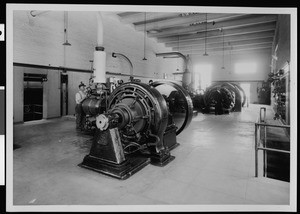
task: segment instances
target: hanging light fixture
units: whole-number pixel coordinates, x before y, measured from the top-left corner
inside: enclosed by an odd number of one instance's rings
[[[206,22],[205,29],[205,54],[204,52],[203,56],[208,56],[207,52],[206,51],[207,35],[207,12],[206,15],[206,19],[205,24]]]
[[[229,61],[229,74],[231,74],[232,64],[232,58],[231,53],[232,55],[231,50],[232,52],[232,46],[230,42],[227,44],[230,46],[229,53],[230,58]]]
[[[68,12],[66,11],[64,11],[64,38],[65,42],[62,44],[66,46],[71,46],[71,45],[68,41]]]
[[[143,60],[147,60],[145,56],[146,48],[146,34],[147,36],[146,27],[146,13],[145,11],[144,18],[144,56]]]
[[[223,67],[222,65],[221,69],[225,69],[224,62],[224,49],[225,51],[224,46],[224,30],[222,28],[223,36]]]
[[[178,64],[178,57],[177,59],[177,67],[176,71],[179,71]],[[178,47],[178,53],[179,51],[179,34],[178,37],[178,45],[177,43]]]

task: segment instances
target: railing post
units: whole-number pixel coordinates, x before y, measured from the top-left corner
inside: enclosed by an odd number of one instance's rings
[[[260,121],[258,122],[262,123],[260,122],[265,122],[266,114],[266,108],[265,107],[261,107],[260,110]],[[263,109],[264,111],[264,116],[262,120],[262,114],[261,113]]]
[[[258,143],[257,134],[257,125],[255,122],[255,177],[258,177],[258,148],[257,141]]]
[[[263,155],[264,163],[263,162],[264,166],[263,166],[264,168],[264,178],[266,175],[267,167],[267,163],[266,152],[268,151],[264,150],[263,153],[264,151]],[[268,127],[264,126],[264,140],[263,147],[265,148],[267,147],[266,142],[267,144],[267,128]]]

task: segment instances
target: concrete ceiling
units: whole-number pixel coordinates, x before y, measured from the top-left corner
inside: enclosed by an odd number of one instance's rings
[[[188,13],[156,12],[124,12],[116,14],[120,17],[121,22],[125,24],[132,24],[136,31],[147,32],[148,38],[155,38],[160,43],[164,43],[166,47],[171,47],[174,51],[178,51],[184,54],[197,55],[202,55],[206,52],[213,55],[220,54],[224,52],[243,52],[256,51],[271,50],[276,27],[277,15],[269,14],[245,14],[223,13]]]

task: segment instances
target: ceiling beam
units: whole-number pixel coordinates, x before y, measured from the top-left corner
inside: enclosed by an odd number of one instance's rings
[[[276,26],[276,22],[269,22],[271,23],[260,24],[256,25],[248,26],[232,29],[224,29],[224,34],[228,36],[231,35],[237,35],[249,33],[265,32],[266,31],[275,30]],[[179,37],[180,42],[183,41],[196,40],[200,38],[205,38],[205,32],[201,32],[201,33],[187,35],[183,35],[179,36],[178,35],[163,37],[157,39],[158,43],[174,42],[178,42],[178,37]],[[207,33],[207,37],[219,37],[220,35],[220,30],[216,30],[214,31],[208,31]]]
[[[233,47],[233,49],[237,46],[251,45],[262,44],[272,44],[273,40],[272,36],[268,38],[254,39],[243,40],[237,41],[233,41],[229,43],[228,42],[224,42],[224,47],[227,48]],[[203,42],[202,44],[189,46],[181,47],[175,47],[174,46],[173,51],[177,51],[182,52],[180,51],[197,50],[201,50],[205,48],[205,44]],[[217,43],[207,44],[206,47],[208,49],[219,48],[223,48],[223,42],[221,42]]]
[[[245,50],[259,49],[266,48],[271,48],[272,46],[272,44],[268,43],[264,44],[255,44],[241,45],[233,47],[225,47],[224,49],[224,53],[229,53],[230,51]],[[201,54],[203,55],[205,51],[204,48],[205,47],[195,50],[185,50],[179,52],[185,55],[190,54]],[[207,51],[206,51],[209,55],[212,52],[223,52],[223,47],[215,47],[211,48],[207,48]]]
[[[248,49],[232,50],[230,53],[229,51],[225,52],[225,56],[232,55],[249,54],[255,54],[264,53],[271,54],[272,48],[270,47],[259,47],[261,48]],[[196,56],[203,57],[205,57],[204,58],[208,56],[203,56],[203,52],[195,52],[191,53],[187,53],[191,56]],[[214,52],[209,52],[209,56],[208,57],[211,56],[223,55],[223,52],[221,51],[218,51]]]
[[[138,12],[121,12],[123,13],[118,13],[117,15],[123,18],[126,17],[134,15],[140,13]]]
[[[178,26],[188,26],[191,24],[199,22],[205,22],[206,20],[206,16],[205,12],[200,14],[196,14],[188,16],[180,16],[172,18],[172,17],[163,20],[155,21],[154,21],[150,23],[146,22],[146,29],[147,31],[152,30],[158,30],[162,28],[166,28]],[[218,14],[207,14],[207,22],[211,22],[215,21],[215,22],[232,18],[237,17],[245,16],[245,14],[222,14],[216,13]],[[138,31],[143,31],[145,26],[145,22],[141,22],[140,24],[135,24],[135,29]]]
[[[145,21],[145,13],[143,12],[137,12],[137,13],[121,16],[118,14],[121,18],[121,22],[125,24],[136,24]],[[164,19],[169,18],[179,17],[180,13],[156,12],[147,12],[146,15],[146,21],[148,22],[150,22],[156,20]]]
[[[272,48],[272,47],[265,46],[267,47],[261,47],[255,48],[243,49],[233,50],[229,53],[232,55],[237,54],[255,53],[258,53],[267,52],[271,54]],[[215,52],[218,54],[222,54],[222,52]]]
[[[207,25],[207,29],[208,31],[213,30],[217,30],[222,28],[224,29],[228,29],[240,27],[247,25],[252,25],[261,23],[265,23],[272,22],[277,20],[277,15],[251,15],[250,17],[244,18],[233,20],[218,22],[214,24],[210,23]],[[201,24],[199,25],[184,27],[176,27],[164,29],[162,32],[154,33],[148,33],[148,37],[162,37],[176,35],[184,35],[192,33],[202,32],[206,31],[206,25],[205,24]]]
[[[168,47],[181,47],[198,45],[205,44],[205,42],[208,44],[214,43],[218,43],[223,41],[223,37],[221,33],[220,32],[220,36],[211,38],[210,37],[205,40],[205,38],[200,38],[196,40],[192,40],[182,41],[173,42],[165,43],[165,46]],[[242,40],[254,39],[267,38],[271,38],[273,39],[275,31],[273,30],[274,31],[259,32],[255,33],[251,33],[236,35],[224,35],[224,41],[226,42],[230,42]]]

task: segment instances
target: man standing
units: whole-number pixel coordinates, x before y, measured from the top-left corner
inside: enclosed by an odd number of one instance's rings
[[[79,85],[79,92],[76,93],[75,97],[76,105],[75,109],[76,117],[76,129],[81,130],[84,128],[84,113],[82,109],[82,105],[81,105],[84,100],[85,100],[86,96],[85,88],[85,84],[81,82]]]

